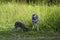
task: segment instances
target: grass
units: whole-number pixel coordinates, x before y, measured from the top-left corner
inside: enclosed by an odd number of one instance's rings
[[[45,36],[49,37],[47,36],[60,36],[60,35],[56,29],[60,29],[60,4],[59,6],[55,5],[50,6],[44,5],[30,5],[26,4],[14,3],[1,3],[0,6],[0,36],[3,38],[1,39],[0,37],[1,40],[5,40],[3,39],[8,40],[9,39],[10,40],[11,37],[11,40],[16,38],[16,36],[18,40],[20,39],[18,38],[30,37],[34,38],[33,37]],[[16,21],[20,21],[27,25],[29,27],[30,31],[28,32],[22,32],[18,31],[16,34],[14,31],[14,24]],[[38,32],[35,31],[37,30],[33,31],[31,30],[32,24],[32,19],[31,18],[32,14],[33,14],[36,13],[39,17],[39,23],[40,31]],[[45,39],[48,40],[50,39]],[[43,38],[42,40],[44,40]]]

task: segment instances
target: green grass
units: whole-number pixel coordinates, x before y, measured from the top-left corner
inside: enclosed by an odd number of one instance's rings
[[[19,37],[17,38],[23,37],[21,38],[25,37],[29,37],[33,36],[31,37],[42,36],[60,36],[60,33],[59,35],[58,31],[56,31],[57,28],[60,29],[60,4],[59,6],[55,5],[50,6],[44,5],[30,5],[26,4],[14,3],[4,3],[6,4],[2,3],[0,5],[0,35],[1,35],[3,39],[2,40],[6,38],[6,40],[9,38],[13,39],[14,38]],[[16,33],[14,33],[14,24],[16,21],[20,21],[27,25],[29,27],[30,31],[28,32],[20,32],[20,31]],[[39,32],[33,31],[31,30],[32,24],[32,18],[31,20],[32,14],[36,13],[39,17],[39,23],[40,31]],[[15,34],[15,35],[14,36],[14,34]],[[16,35],[18,36],[15,36]],[[48,39],[47,38],[47,40],[48,40]]]

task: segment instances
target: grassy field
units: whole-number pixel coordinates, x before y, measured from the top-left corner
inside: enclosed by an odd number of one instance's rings
[[[57,30],[57,29],[60,29],[60,5],[58,6],[57,5],[47,6],[47,5],[28,5],[28,4],[20,4],[20,3],[0,3],[0,38],[1,40],[15,40],[16,39],[16,40],[20,40],[21,37],[21,40],[25,40],[25,36],[27,38],[29,37],[30,38],[30,40],[40,40],[41,39],[41,40],[44,40],[45,39],[45,40],[53,40],[53,39],[49,39],[49,38],[47,38],[47,37],[51,37],[51,36],[57,37],[57,36],[60,36],[59,32],[60,30]],[[30,31],[29,32],[20,32],[19,30],[18,32],[15,33],[14,31],[14,24],[16,21],[20,21],[27,25],[29,28]],[[39,32],[36,32],[36,30],[34,31],[31,30],[31,27],[32,27],[32,20],[31,20],[32,14],[36,13],[39,16],[39,27],[40,27],[40,31]],[[43,36],[42,39],[40,38],[39,37]],[[37,39],[36,37],[38,37]],[[56,40],[55,38],[54,40]],[[46,37],[46,38],[43,37]],[[34,38],[32,39],[32,38]],[[47,38],[47,39],[46,38]],[[28,39],[27,39],[28,40]],[[59,39],[58,40],[59,40]]]

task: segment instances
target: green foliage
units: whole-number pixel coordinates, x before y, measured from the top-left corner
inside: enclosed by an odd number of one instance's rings
[[[51,1],[47,0],[0,0],[0,2],[13,2],[22,3],[20,2],[25,3],[23,2],[28,3],[35,3],[33,4],[37,3],[42,4],[40,3],[44,4],[48,3],[49,5],[51,2]],[[53,4],[60,4],[60,0],[52,0],[52,3]],[[48,1],[49,1],[50,2],[48,2]]]
[[[51,31],[52,30],[52,31],[56,31],[56,28],[60,28],[59,26],[60,26],[59,23],[60,23],[59,19],[60,20],[60,11],[59,10],[60,10],[60,6],[51,6],[50,7],[46,5],[45,6],[36,6],[36,5],[35,6],[29,5],[28,4],[17,4],[16,3],[14,4],[14,3],[0,4],[0,26],[1,28],[0,29],[2,30],[2,29],[5,30],[5,28],[6,28],[6,31],[8,28],[14,28],[14,24],[16,21],[20,21],[26,24],[29,28],[31,30],[31,27],[32,27],[32,19],[31,19],[32,14],[37,13],[39,17],[39,27],[40,27],[41,31],[43,30],[43,31]],[[32,10],[32,9],[34,9]],[[45,6],[46,6],[46,7]],[[24,19],[25,18],[25,19]],[[3,27],[2,27],[3,26]],[[7,28],[6,27],[7,27]]]
[[[2,3],[0,4],[0,39],[2,39],[2,40],[11,40],[12,39],[12,40],[16,40],[16,39],[19,40],[21,38],[22,39],[24,38],[25,39],[25,37],[27,38],[28,37],[31,39],[31,38],[34,38],[38,40],[36,37],[39,37],[40,40],[40,37],[44,36],[43,37],[49,37],[49,36],[54,36],[55,37],[55,36],[60,36],[60,34],[56,32],[58,31],[58,29],[60,29],[60,5],[58,6],[57,5],[47,6],[47,5],[41,5],[39,4],[39,5],[28,5],[28,4],[15,3],[15,2],[11,3],[9,1],[8,3]],[[20,30],[18,30],[18,32],[15,32],[15,30],[14,30],[14,25],[16,21],[20,21],[27,25],[30,31],[27,32],[20,32]],[[39,21],[38,24],[40,29],[40,31],[38,32],[36,30],[32,31],[32,14],[36,13],[38,16],[39,17]],[[43,40],[45,40],[45,38]],[[56,30],[57,29],[57,31]],[[49,40],[49,38],[48,39]],[[59,31],[60,31],[60,30]],[[2,37],[2,38],[1,38]]]

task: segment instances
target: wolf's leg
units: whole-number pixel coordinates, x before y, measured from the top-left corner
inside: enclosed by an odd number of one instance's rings
[[[20,31],[21,32],[23,32],[25,30],[21,28]]]
[[[32,30],[34,30],[34,23],[32,23]]]
[[[15,26],[14,30],[15,28],[15,32],[17,32],[17,27]]]
[[[39,31],[39,28],[38,23],[36,23],[37,31]]]

